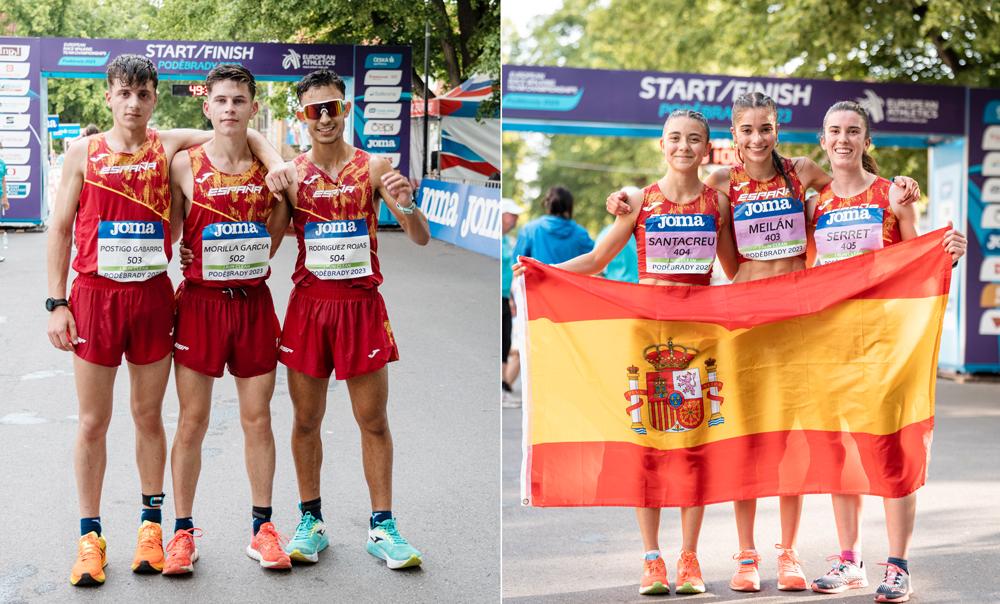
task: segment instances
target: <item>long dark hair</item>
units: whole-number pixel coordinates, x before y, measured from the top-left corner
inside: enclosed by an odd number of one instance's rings
[[[840,101],[831,106],[827,111],[824,117],[823,124],[824,134],[828,118],[833,113],[839,111],[850,111],[856,113],[861,117],[864,124],[864,135],[866,139],[870,139],[870,125],[868,113],[859,103],[852,101]],[[879,175],[879,170],[878,165],[872,156],[868,154],[867,149],[864,149],[862,156],[862,166],[864,170],[873,174]]]
[[[547,214],[560,216],[566,218],[572,218],[574,199],[570,191],[564,187],[558,186],[553,186],[547,192],[542,201],[542,205]]]
[[[738,116],[748,109],[763,108],[773,113],[775,125],[777,128],[777,105],[773,99],[762,92],[757,91],[743,94],[734,100],[731,113],[734,130],[737,126]],[[774,169],[783,179],[790,193],[795,192],[790,176],[785,167],[784,158],[776,150],[772,148],[771,156]],[[742,163],[742,157],[737,147],[737,155]]]

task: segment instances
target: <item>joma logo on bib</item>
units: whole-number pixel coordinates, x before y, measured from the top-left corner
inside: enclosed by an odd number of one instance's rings
[[[758,214],[768,212],[788,210],[792,209],[791,199],[786,199],[749,202],[746,205],[746,217],[751,217]]]
[[[357,232],[356,222],[350,221],[344,222],[330,222],[320,223],[317,227],[317,235],[330,234],[335,234],[352,233]]]
[[[851,208],[847,209],[843,209],[830,213],[828,220],[830,224],[837,224],[845,222],[864,220],[870,220],[872,217],[868,209],[862,208]]]
[[[136,235],[146,235],[155,233],[154,224],[149,222],[113,222],[109,235],[114,236],[125,234]]]
[[[263,186],[259,185],[239,185],[237,186],[230,186],[214,187],[209,190],[206,195],[210,197],[228,195],[232,193],[247,193],[258,194],[263,190]]]
[[[703,216],[697,215],[660,215],[658,226],[659,228],[668,227],[704,227],[706,223]]]
[[[124,165],[104,166],[99,170],[99,174],[103,175],[112,174],[117,174],[129,172],[142,172],[148,170],[155,170],[157,166],[157,162],[141,162],[136,164]]]
[[[218,237],[228,235],[259,234],[260,230],[255,223],[216,223],[212,225],[214,228],[214,236]]]

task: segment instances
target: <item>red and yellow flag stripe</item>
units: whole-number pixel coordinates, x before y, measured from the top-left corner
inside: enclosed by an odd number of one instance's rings
[[[907,495],[925,482],[933,420],[935,374],[941,327],[951,275],[950,258],[942,251],[942,230],[908,242],[826,266],[754,282],[713,287],[669,287],[622,284],[569,273],[527,259],[521,307],[527,318],[522,356],[525,398],[522,488],[525,503],[538,506],[613,505],[648,507],[687,506],[754,497],[811,493],[863,493],[893,497]],[[700,403],[684,398],[693,428],[681,431],[653,425],[654,415],[669,413],[664,397],[683,389],[668,375],[675,370],[698,373],[691,392],[700,391]],[[692,354],[681,367],[657,368],[644,357],[654,346],[665,352],[669,343]],[[651,403],[650,392],[662,387],[659,404]],[[639,401],[640,423],[629,414]],[[710,397],[723,399],[716,414]],[[629,382],[630,368],[637,370],[638,381]]]

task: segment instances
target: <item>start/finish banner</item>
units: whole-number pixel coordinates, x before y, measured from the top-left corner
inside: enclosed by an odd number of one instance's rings
[[[771,96],[779,106],[778,122],[785,128],[818,131],[828,106],[840,100],[856,100],[871,114],[873,129],[879,132],[921,135],[964,135],[965,89],[957,87],[887,83],[876,83],[789,78],[741,77],[718,75],[505,65],[503,69],[503,115],[505,120],[521,120],[631,126],[660,126],[668,114],[677,109],[690,109],[703,113],[714,127],[730,127],[732,102],[743,93],[759,91]]]

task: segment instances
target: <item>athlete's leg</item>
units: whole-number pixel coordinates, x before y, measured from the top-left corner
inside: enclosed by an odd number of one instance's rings
[[[703,523],[704,510],[704,506],[694,506],[690,507],[681,507],[680,511],[682,535],[682,551],[696,552],[701,528]]]
[[[908,551],[915,523],[916,503],[916,492],[900,498],[884,498],[884,504],[889,545],[889,557],[906,560],[908,556]]]
[[[362,458],[373,510],[392,510],[392,479],[393,445],[387,417],[388,381],[387,368],[383,367],[375,371],[346,379],[354,415],[361,432]]]
[[[131,387],[131,409],[136,431],[136,460],[140,476],[142,493],[151,495],[162,493],[166,454],[166,440],[162,417],[162,403],[169,376],[171,358],[169,354],[158,361],[144,365],[128,364]]]
[[[201,451],[204,438],[209,424],[212,390],[215,378],[198,372],[179,363],[175,365],[175,378],[179,402],[179,418],[171,452],[171,468],[174,496],[175,518],[187,518],[192,516],[195,493],[201,467]]]
[[[840,549],[846,551],[860,551],[861,546],[860,525],[863,503],[862,495],[846,495],[832,494],[832,501],[838,539]]]
[[[735,557],[738,562],[737,570],[730,582],[730,588],[739,591],[750,591],[755,592],[760,590],[760,580],[758,567],[760,558],[755,549],[754,538],[754,525],[757,499],[752,499],[734,501],[734,508],[740,551]]]
[[[756,507],[757,499],[747,499],[734,501],[734,512],[740,550],[744,551],[751,550],[755,550],[754,534],[754,530]]]
[[[108,367],[88,362],[74,354],[74,371],[79,407],[79,420],[74,453],[74,465],[79,501],[80,517],[90,518],[99,516],[103,481],[106,464],[106,435],[112,414],[113,402],[113,387],[118,367]]]
[[[661,512],[661,508],[635,508],[638,523],[644,549],[647,552],[655,550],[659,550],[658,535]]]
[[[800,524],[803,500],[803,496],[799,495],[792,496],[781,496],[779,499],[779,510],[781,525],[781,531],[782,545],[784,549],[794,549]]]
[[[270,507],[275,464],[275,445],[271,425],[270,402],[273,394],[275,381],[275,370],[265,374],[249,378],[235,378],[240,404],[240,413],[245,442],[245,461],[251,488],[253,506]]]
[[[310,501],[320,497],[320,473],[323,456],[321,433],[322,422],[325,412],[327,391],[330,379],[317,379],[288,367],[287,375],[289,391],[294,409],[294,417],[291,441],[299,491],[300,501]]]

